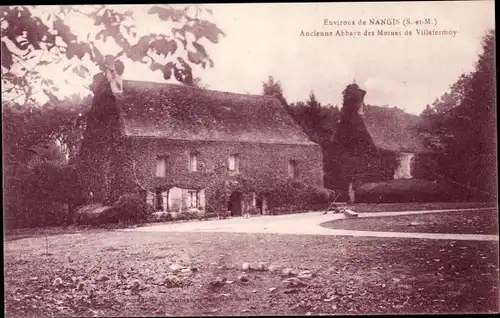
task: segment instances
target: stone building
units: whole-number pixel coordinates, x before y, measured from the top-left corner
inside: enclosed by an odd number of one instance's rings
[[[257,207],[264,213],[266,204],[265,190],[284,180],[295,180],[322,187],[323,183],[322,149],[310,140],[278,101],[271,97],[256,95],[247,95],[199,89],[192,86],[123,80],[118,76],[107,76],[101,73],[95,77],[93,86],[94,96],[92,108],[87,115],[87,127],[82,143],[78,165],[79,181],[86,191],[93,193],[95,201],[111,205],[123,193],[139,193],[159,211],[202,211],[218,206],[229,209],[233,215],[240,215],[245,205]],[[218,195],[221,185],[225,187],[226,195]]]

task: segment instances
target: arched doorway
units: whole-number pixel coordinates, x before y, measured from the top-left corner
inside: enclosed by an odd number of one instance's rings
[[[233,216],[241,216],[242,214],[242,196],[241,192],[237,191],[234,191],[230,196],[228,202],[228,211],[230,211],[230,215]]]

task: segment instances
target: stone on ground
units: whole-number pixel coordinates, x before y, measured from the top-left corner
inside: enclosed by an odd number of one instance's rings
[[[348,218],[356,218],[358,217],[358,213],[355,212],[349,209],[345,209],[343,212],[344,216]]]
[[[238,280],[242,282],[247,282],[249,279],[247,275],[243,274],[238,276]]]
[[[297,274],[296,270],[295,270],[291,268],[284,268],[282,271],[282,275],[285,276],[296,276]]]

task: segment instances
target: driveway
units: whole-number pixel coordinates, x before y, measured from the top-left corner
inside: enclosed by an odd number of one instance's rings
[[[249,219],[240,217],[221,220],[197,221],[177,223],[166,223],[150,225],[131,229],[126,229],[122,231],[159,232],[207,232],[248,233],[290,234],[305,235],[327,235],[350,236],[379,237],[408,238],[435,239],[462,240],[499,241],[498,235],[465,234],[425,233],[381,232],[328,229],[320,226],[321,223],[338,219],[344,218],[344,215],[339,213],[333,214],[330,211],[327,215],[322,212],[310,212],[304,213],[273,216],[256,216],[248,218]],[[477,209],[454,209],[434,210],[387,212],[365,213],[359,214],[359,218],[416,214],[431,213],[437,213],[455,211],[466,211],[475,210],[479,212],[497,208],[479,208]]]

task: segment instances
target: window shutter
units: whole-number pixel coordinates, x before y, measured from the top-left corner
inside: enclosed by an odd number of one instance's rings
[[[168,211],[168,191],[164,191],[163,193],[162,191],[162,197],[163,211]]]
[[[154,207],[154,196],[151,192],[147,192],[146,201],[146,203]]]
[[[199,207],[204,210],[205,208],[205,189],[204,191],[203,189],[199,191]]]

